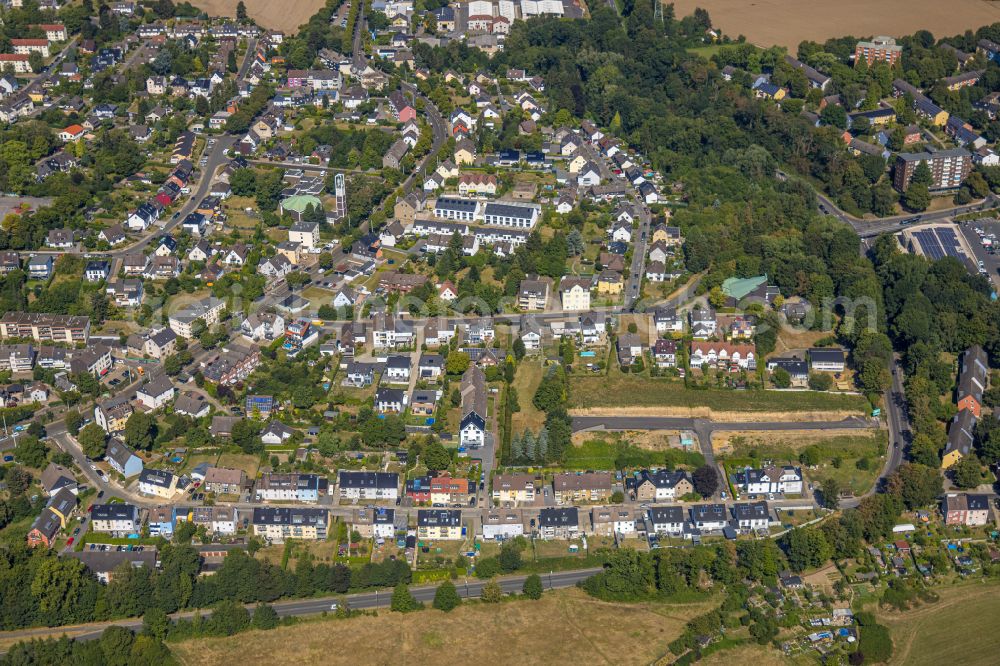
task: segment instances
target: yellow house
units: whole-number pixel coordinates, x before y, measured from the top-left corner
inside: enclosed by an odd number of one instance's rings
[[[44,100],[44,93],[38,90],[34,90],[29,92],[28,96],[31,101],[36,104],[41,104]]]
[[[568,163],[568,169],[569,173],[573,174],[577,173],[587,165],[588,161],[583,155],[584,154],[578,152]]]
[[[624,282],[621,274],[613,271],[605,270],[598,276],[597,289],[599,295],[617,295],[622,293],[624,289]]]
[[[937,126],[945,126],[949,118],[949,114],[946,110],[941,110],[931,117],[932,123]]]
[[[971,409],[962,409],[953,419],[948,430],[948,441],[942,459],[942,469],[948,469],[957,463],[972,450],[973,435],[976,419]]]
[[[468,148],[464,146],[461,146],[455,149],[454,160],[457,165],[473,164],[475,157],[474,153]]]

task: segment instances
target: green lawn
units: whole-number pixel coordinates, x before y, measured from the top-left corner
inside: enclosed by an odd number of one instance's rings
[[[615,461],[618,448],[618,444],[599,439],[591,439],[586,441],[581,445],[568,447],[563,464],[567,469],[591,469],[604,470],[615,469]]]
[[[865,397],[854,395],[841,395],[808,391],[785,392],[757,390],[741,391],[737,390],[704,388],[687,389],[681,381],[622,374],[612,369],[606,376],[575,376],[570,379],[570,408],[600,408],[667,406],[691,408],[706,407],[715,411],[785,412],[806,411],[839,411],[865,413],[869,406]]]

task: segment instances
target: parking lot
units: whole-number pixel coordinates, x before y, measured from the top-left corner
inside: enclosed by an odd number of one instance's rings
[[[980,268],[979,272],[990,279],[995,289],[1000,288],[1000,254],[996,254],[1000,246],[1000,220],[993,218],[980,218],[958,223],[959,227],[967,245],[974,255],[974,259]]]

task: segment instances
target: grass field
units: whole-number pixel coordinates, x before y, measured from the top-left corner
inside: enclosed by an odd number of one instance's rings
[[[517,391],[520,410],[512,415],[512,433],[520,433],[528,429],[536,431],[541,428],[545,420],[545,414],[534,407],[532,403],[532,399],[543,376],[543,370],[540,360],[531,360],[525,359],[518,367],[513,386]]]
[[[667,644],[679,635],[687,619],[711,609],[713,600],[687,604],[613,604],[589,599],[582,591],[571,589],[546,594],[540,601],[517,601],[494,606],[479,603],[465,605],[448,614],[432,610],[409,614],[399,614],[380,611],[378,617],[367,616],[343,620],[323,620],[270,631],[254,631],[227,638],[193,640],[169,645],[175,656],[183,664],[265,663],[274,664],[331,663],[336,664],[424,664],[459,656],[468,663],[582,663],[627,664],[650,663],[667,654]]]
[[[248,15],[260,25],[266,28],[288,31],[293,31],[308,20],[324,4],[324,0],[282,0],[278,3],[274,0],[244,0]],[[204,10],[211,16],[235,18],[238,0],[192,0],[191,4]]]
[[[709,416],[709,412],[776,412],[801,420],[811,420],[804,412],[847,412],[860,415],[868,409],[868,403],[862,396],[821,393],[806,391],[783,392],[773,391],[742,391],[722,389],[688,389],[679,381],[638,377],[611,370],[607,376],[572,377],[570,381],[570,407],[575,409],[610,408],[623,413],[630,407],[643,408],[650,407],[663,408],[663,416]]]
[[[957,0],[947,3],[939,3],[932,0],[888,0],[875,4],[857,0],[848,0],[835,3],[813,2],[797,2],[793,0],[761,0],[754,2],[739,0],[673,0],[677,17],[689,15],[700,6],[708,11],[714,25],[733,38],[743,34],[752,42],[761,46],[786,45],[793,54],[802,40],[824,41],[829,38],[848,35],[867,36],[884,34],[896,37],[927,28],[936,36],[953,35],[997,21],[1000,13],[997,3],[984,0]]]
[[[977,581],[971,584],[937,589],[941,598],[939,602],[902,613],[880,613],[880,622],[890,628],[895,648],[891,664],[914,666],[927,666],[950,662],[973,666],[997,663],[997,653],[1000,648],[1000,635],[995,630],[996,618],[1000,616],[1000,584]]]
[[[258,469],[260,464],[260,457],[253,455],[234,453],[223,453],[220,458],[216,466],[220,467],[229,468],[240,469],[244,470],[249,478],[255,478]]]

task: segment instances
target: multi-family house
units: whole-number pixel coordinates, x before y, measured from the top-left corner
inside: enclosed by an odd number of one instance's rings
[[[459,425],[459,445],[466,448],[480,448],[485,444],[487,434],[486,430],[487,420],[487,391],[485,375],[480,367],[473,365],[467,369],[462,378],[460,386],[462,416]]]
[[[687,472],[679,470],[656,469],[658,470],[642,470],[637,476],[633,476],[636,500],[641,502],[660,501],[675,501],[684,496],[694,492],[693,484]]]
[[[395,501],[399,495],[399,477],[397,473],[353,471],[341,470],[338,476],[339,496],[344,499],[359,500],[390,500]]]
[[[684,533],[686,521],[684,508],[680,506],[667,506],[663,507],[650,507],[647,514],[651,531],[657,534],[671,536],[680,536]]]
[[[728,526],[727,508],[725,504],[702,504],[691,507],[691,516],[692,522],[696,528],[705,532],[711,532],[720,531]]]
[[[767,503],[762,501],[747,503],[737,503],[733,505],[732,510],[733,518],[736,528],[742,533],[751,533],[760,530],[766,530],[770,524],[770,516]]]
[[[947,493],[943,502],[943,511],[946,525],[962,525],[973,527],[986,525],[989,520],[990,504],[990,496],[981,494],[969,494]]]
[[[89,529],[94,532],[107,533],[114,537],[122,537],[139,533],[140,523],[139,509],[135,506],[121,501],[117,503],[95,504],[90,511],[91,521]]]
[[[637,532],[636,517],[634,510],[623,507],[599,507],[591,510],[591,521],[594,534],[600,536],[612,536],[616,535],[627,536],[632,536]]]
[[[330,514],[328,510],[316,508],[267,506],[254,508],[251,520],[254,534],[264,538],[272,543],[282,543],[288,539],[315,541],[321,541],[327,538],[330,522]]]
[[[608,500],[613,492],[612,485],[612,476],[610,472],[586,472],[582,473],[570,473],[556,474],[553,479],[554,496],[557,504],[572,504],[584,502],[603,502]]]
[[[364,538],[370,538],[387,540],[393,538],[396,532],[395,517],[395,512],[393,508],[378,507],[366,508],[355,509],[351,521],[351,530],[356,531]]]
[[[143,462],[131,449],[118,439],[112,438],[105,452],[105,459],[114,470],[123,475],[126,479],[141,473],[143,469]]]
[[[532,474],[498,474],[493,478],[492,493],[493,499],[503,505],[523,505],[535,502],[536,493],[540,488],[539,483]]]
[[[560,507],[558,508],[544,508],[539,511],[537,522],[537,529],[540,539],[573,539],[580,533],[579,514],[577,507]]]
[[[218,494],[240,494],[247,487],[247,480],[246,473],[240,469],[224,468],[212,466],[206,470],[202,486],[206,491]]]
[[[803,490],[803,476],[800,468],[792,466],[784,466],[780,467],[771,465],[760,469],[746,468],[736,472],[736,481],[741,490],[750,495],[759,495],[779,493],[786,494],[800,494]]]
[[[502,541],[524,535],[524,529],[523,518],[519,510],[511,509],[490,509],[483,515],[482,524],[482,536],[484,540]]]
[[[450,509],[419,509],[417,517],[417,539],[442,540],[460,540],[464,537],[462,523],[462,515],[460,510]]]
[[[324,476],[302,473],[272,473],[264,473],[256,483],[255,490],[255,496],[258,501],[295,501],[307,503],[317,503],[321,495],[325,495],[328,488],[328,480]]]
[[[166,499],[172,498],[177,491],[178,477],[166,470],[157,470],[145,467],[139,475],[138,482],[138,489],[140,493]]]

